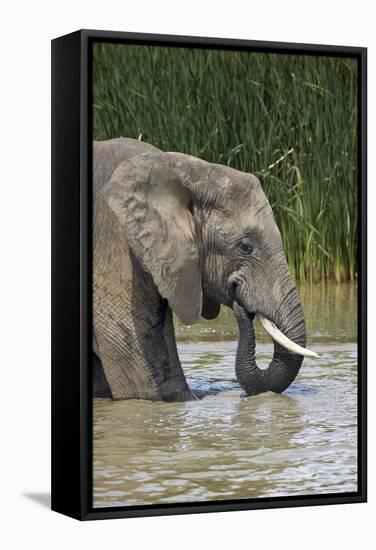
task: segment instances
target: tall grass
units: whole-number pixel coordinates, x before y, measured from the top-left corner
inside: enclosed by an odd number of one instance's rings
[[[98,43],[94,47],[93,87],[94,91],[94,138],[100,140],[120,136],[133,137],[153,144],[165,151],[177,150],[257,175],[272,206],[281,231],[289,265],[296,279],[313,281],[332,278],[338,281],[355,280],[357,274],[357,65],[353,59],[176,48],[136,46]]]

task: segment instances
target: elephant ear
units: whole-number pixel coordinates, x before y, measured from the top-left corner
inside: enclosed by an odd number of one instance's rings
[[[162,297],[167,299],[170,306],[185,324],[192,324],[198,320],[202,307],[201,269],[198,247],[196,241],[195,220],[189,209],[190,201],[190,191],[183,186],[184,175],[177,169],[173,159],[164,153],[149,152],[131,158],[119,164],[104,190],[104,197],[125,231],[128,242],[134,254],[145,270],[150,274]]]

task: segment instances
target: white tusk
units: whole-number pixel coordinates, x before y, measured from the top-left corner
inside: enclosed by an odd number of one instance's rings
[[[297,344],[293,342],[288,338],[278,329],[274,323],[259,313],[257,313],[256,317],[260,322],[266,331],[276,342],[289,351],[303,356],[319,358],[318,354]]]

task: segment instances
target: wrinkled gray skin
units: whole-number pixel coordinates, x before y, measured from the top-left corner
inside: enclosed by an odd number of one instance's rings
[[[285,258],[280,234],[270,206],[257,179],[252,175],[183,154],[162,152],[150,145],[130,139],[122,138],[94,143],[94,344],[94,394],[100,396],[111,396],[115,399],[136,398],[171,401],[181,401],[195,398],[186,383],[177,352],[172,317],[172,309],[185,324],[193,324],[202,316],[211,320],[219,314],[221,304],[233,309],[239,328],[239,341],[235,369],[238,380],[248,396],[267,391],[282,392],[293,382],[302,363],[302,357],[287,351],[275,344],[273,360],[265,371],[256,366],[253,321],[255,313],[259,312],[274,322],[289,339],[302,346],[306,343],[305,321],[301,304]]]

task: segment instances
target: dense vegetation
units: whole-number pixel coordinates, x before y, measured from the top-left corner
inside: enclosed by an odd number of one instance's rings
[[[258,176],[273,208],[280,229],[291,270],[296,278],[313,281],[332,278],[338,281],[356,280],[357,264],[357,67],[355,60],[337,58],[137,46],[109,44],[94,44],[94,138],[100,140],[120,136],[142,139],[164,150],[176,150],[252,173]]]

